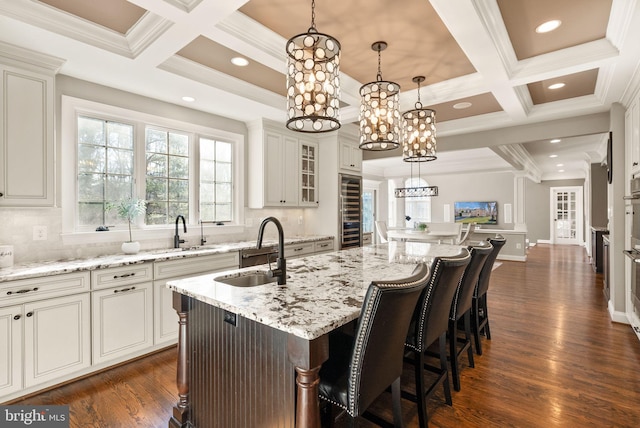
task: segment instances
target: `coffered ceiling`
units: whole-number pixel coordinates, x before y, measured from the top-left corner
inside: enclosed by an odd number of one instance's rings
[[[602,160],[607,134],[604,129],[565,131],[561,143],[550,145],[544,132],[533,133],[529,139],[500,137],[474,142],[476,133],[567,120],[580,116],[606,114],[613,102],[627,103],[640,78],[637,69],[640,59],[640,9],[638,0],[409,0],[394,2],[380,0],[316,0],[315,23],[317,30],[334,36],[341,42],[342,123],[357,122],[360,86],[376,79],[378,59],[370,44],[383,39],[389,47],[381,53],[382,78],[401,84],[401,110],[413,108],[418,96],[413,76],[427,76],[420,92],[422,104],[436,110],[440,152],[470,148],[455,159],[492,157],[486,168],[526,168],[534,179],[582,177],[588,163]],[[59,73],[242,121],[263,117],[285,122],[285,43],[288,38],[307,31],[311,24],[311,0],[0,0],[0,42],[64,59]],[[551,18],[563,22],[557,30],[539,35],[534,28]],[[248,65],[240,68],[230,63],[233,57],[247,58]],[[398,162],[398,151],[381,155],[393,157],[385,162]],[[561,89],[548,89],[552,83],[565,83]],[[463,135],[468,137],[464,145],[454,143]],[[562,159],[548,158],[555,150]],[[183,96],[195,97],[193,102],[182,101]]]

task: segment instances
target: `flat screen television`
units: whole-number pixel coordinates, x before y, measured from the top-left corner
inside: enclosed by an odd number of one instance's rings
[[[454,202],[454,208],[455,222],[462,223],[471,223],[496,225],[497,223],[498,214],[497,209],[498,205],[496,201],[482,202],[474,202],[465,201],[461,202]]]

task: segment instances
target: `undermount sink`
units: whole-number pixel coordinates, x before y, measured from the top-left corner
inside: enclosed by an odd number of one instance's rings
[[[214,281],[219,282],[238,287],[250,287],[277,282],[277,277],[270,276],[267,271],[250,271],[248,272],[243,272],[216,277],[215,276]]]

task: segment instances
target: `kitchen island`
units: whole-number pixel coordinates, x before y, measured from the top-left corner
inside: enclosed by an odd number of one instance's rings
[[[430,263],[435,256],[452,256],[461,252],[460,246],[419,243],[389,242],[391,243],[340,251],[292,260],[287,263],[287,285],[279,286],[273,283],[251,287],[237,287],[214,280],[235,273],[253,271],[256,267],[194,277],[168,282],[167,286],[174,291],[174,306],[180,318],[180,332],[178,358],[178,389],[179,399],[170,422],[172,427],[258,426],[281,427],[319,427],[319,414],[317,392],[318,372],[322,363],[328,358],[328,333],[357,319],[368,286],[374,280],[403,278],[409,276],[418,262]]]

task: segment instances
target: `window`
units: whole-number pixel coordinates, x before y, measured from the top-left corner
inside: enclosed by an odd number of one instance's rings
[[[78,166],[77,192],[78,208],[78,225],[83,226],[113,224],[117,221],[114,213],[106,213],[105,208],[106,201],[114,201],[131,196],[133,187],[134,143],[132,125],[99,119],[80,116],[77,123],[77,130],[78,148],[77,152]]]
[[[411,197],[409,198],[405,198],[405,216],[411,217],[410,226],[417,222],[431,222],[431,202],[430,197]],[[424,179],[415,177],[405,180],[405,187],[425,187],[429,185]]]
[[[189,216],[189,139],[188,135],[171,131],[147,128],[145,133],[146,185],[145,197],[148,202],[145,220],[146,224],[168,224],[175,220],[177,215]]]
[[[200,138],[200,206],[200,217],[201,221],[218,222],[228,222],[232,220],[233,184],[232,180],[233,174],[232,165],[233,152],[232,143],[205,138]]]
[[[139,197],[147,200],[147,213],[136,220],[134,226],[144,231],[139,239],[165,239],[167,228],[172,228],[177,215],[184,215],[189,225],[197,224],[201,219],[207,222],[224,223],[225,228],[210,225],[216,233],[237,233],[242,231],[244,222],[242,186],[237,186],[244,171],[236,165],[243,165],[243,135],[84,100],[62,95],[62,142],[61,185],[63,189],[76,189],[61,193],[63,239],[68,243],[119,241],[119,234],[94,233],[93,238],[79,233],[94,232],[99,225],[115,226],[110,230],[125,231],[128,225],[113,212],[106,209],[108,203],[131,197]]]

